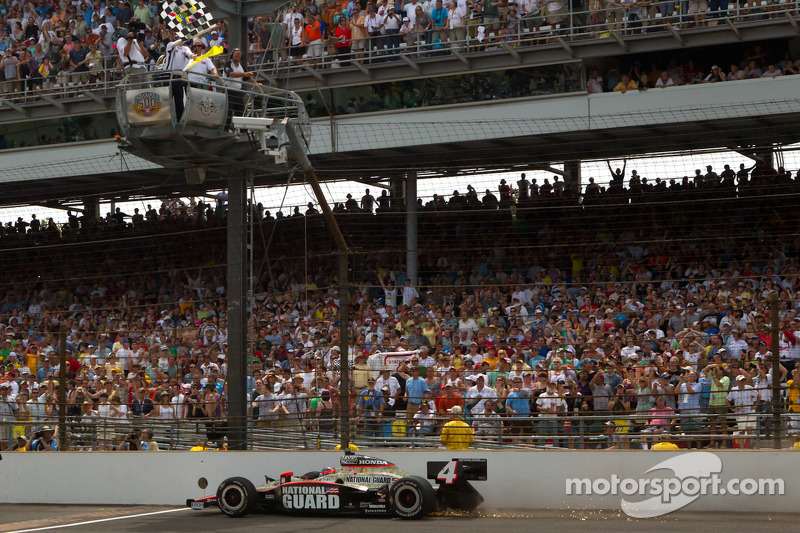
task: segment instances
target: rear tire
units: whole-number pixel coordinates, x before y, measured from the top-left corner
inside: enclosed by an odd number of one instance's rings
[[[436,497],[435,491],[427,480],[418,476],[408,476],[398,480],[390,486],[389,495],[389,500],[391,508],[395,515],[403,519],[419,519],[424,517],[434,510]]]
[[[220,484],[216,496],[218,505],[223,513],[230,517],[238,518],[247,515],[252,509],[257,496],[257,491],[253,483],[247,479],[242,477],[236,477],[227,479]]]

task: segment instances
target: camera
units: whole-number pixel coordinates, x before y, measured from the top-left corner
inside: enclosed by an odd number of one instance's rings
[[[43,432],[41,431],[36,431],[35,434],[35,438],[37,439],[41,439],[43,435]]]
[[[145,34],[147,27],[143,22],[136,20],[131,20],[128,25],[128,36],[134,38],[138,41],[143,41],[145,38]]]

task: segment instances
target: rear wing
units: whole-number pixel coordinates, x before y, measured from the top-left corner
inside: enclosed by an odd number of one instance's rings
[[[427,464],[427,479],[435,480],[441,484],[445,484],[450,485],[457,482],[472,481],[485,481],[488,477],[487,459],[479,458],[455,458],[448,462],[440,461],[429,461]]]

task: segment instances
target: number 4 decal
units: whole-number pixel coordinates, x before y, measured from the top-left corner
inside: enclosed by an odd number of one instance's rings
[[[450,460],[444,467],[437,475],[437,481],[444,481],[445,484],[453,484],[457,477],[457,468],[458,460]]]

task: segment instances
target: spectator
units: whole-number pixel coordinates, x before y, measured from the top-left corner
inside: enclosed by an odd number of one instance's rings
[[[633,90],[638,88],[638,84],[634,81],[626,74],[623,74],[620,82],[614,87],[613,91],[623,93],[623,94],[629,90]]]
[[[58,441],[54,436],[55,430],[49,426],[44,426],[36,433],[36,437],[30,444],[30,451],[58,451]]]
[[[463,412],[461,406],[454,406],[449,410],[450,420],[444,426],[441,433],[440,439],[447,450],[468,450],[474,441],[474,437],[472,429],[467,423],[462,420]]]
[[[748,437],[754,435],[757,425],[757,420],[755,413],[759,398],[759,393],[751,385],[745,384],[748,378],[744,375],[740,375],[736,377],[736,386],[731,389],[726,398],[728,405],[736,416],[737,432],[741,435]],[[750,438],[743,439],[747,443],[744,447],[750,447]]]

